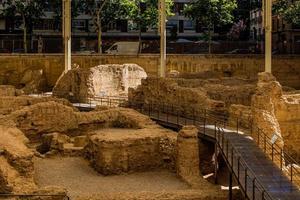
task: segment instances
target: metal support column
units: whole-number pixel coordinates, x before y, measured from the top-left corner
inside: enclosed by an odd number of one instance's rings
[[[159,77],[165,77],[166,75],[166,7],[165,0],[159,0],[159,16],[160,36],[160,63],[159,67],[158,72]]]
[[[217,184],[217,180],[218,166],[218,146],[217,142],[219,141],[216,141],[215,146],[214,161],[215,162],[214,165],[214,180],[215,184]]]
[[[264,3],[264,17],[265,35],[265,72],[267,72],[271,73],[272,71],[272,0],[265,0]]]
[[[229,172],[230,170],[229,175],[229,194],[228,198],[229,200],[233,200],[233,194],[232,190],[233,186],[233,173],[230,169]]]
[[[64,50],[65,72],[71,70],[71,0],[62,0],[62,7],[63,19],[62,28],[63,34]]]

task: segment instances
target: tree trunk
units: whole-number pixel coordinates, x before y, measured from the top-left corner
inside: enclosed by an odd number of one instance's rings
[[[100,12],[98,12],[97,15],[97,19],[98,35],[98,54],[102,54],[102,24],[100,14]]]
[[[27,27],[25,17],[24,15],[22,16],[23,20],[23,26],[24,24],[23,31],[23,39],[24,53],[27,53]]]
[[[142,44],[142,36],[141,23],[139,23],[139,45],[138,54],[140,54],[142,49],[141,42]]]
[[[212,29],[211,25],[212,26],[210,22],[209,29],[209,39],[208,37],[209,41],[208,48],[208,53],[211,54],[212,50],[212,32],[211,27]]]

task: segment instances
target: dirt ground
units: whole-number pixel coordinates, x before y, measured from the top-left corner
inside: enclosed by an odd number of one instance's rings
[[[148,192],[163,191],[186,190],[190,187],[185,183],[177,178],[176,174],[166,171],[159,171],[145,172],[112,176],[103,176],[94,171],[89,165],[88,162],[81,158],[64,158],[56,157],[58,158],[36,159],[35,162],[35,179],[39,187],[40,186],[44,186],[55,185],[64,187],[68,190],[70,197],[89,196],[102,193],[111,193],[134,192]]]

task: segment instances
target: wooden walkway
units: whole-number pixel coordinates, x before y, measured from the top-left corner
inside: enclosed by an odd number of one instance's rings
[[[280,168],[276,166],[258,146],[252,138],[244,134],[238,134],[236,130],[220,128],[218,125],[212,125],[206,124],[201,121],[177,116],[150,110],[138,110],[141,112],[149,116],[160,124],[167,127],[178,129],[185,125],[195,125],[199,131],[199,137],[206,139],[213,140],[216,142],[219,153],[221,153],[228,167],[238,182],[240,187],[248,199],[263,200],[300,200],[300,191],[298,187],[293,184]]]

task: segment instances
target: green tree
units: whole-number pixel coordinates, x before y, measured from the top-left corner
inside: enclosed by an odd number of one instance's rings
[[[139,53],[141,50],[141,36],[142,30],[144,30],[148,28],[148,27],[152,27],[154,28],[158,26],[158,22],[159,12],[158,5],[159,1],[157,0],[135,0],[135,10],[134,8],[132,13],[131,11],[132,16],[130,16],[131,19],[138,24],[139,36]],[[166,6],[166,16],[169,17],[175,14],[172,12],[173,4],[174,6],[173,0],[165,0]]]
[[[277,14],[283,17],[283,19],[290,23],[298,25],[300,25],[300,0],[293,1],[293,2],[286,0],[278,0],[274,3],[273,7],[273,11]]]
[[[106,25],[113,21],[118,20],[132,20],[138,24],[139,34],[139,42],[141,45],[141,35],[142,29],[146,29],[148,27],[156,27],[158,20],[158,0],[87,0],[85,4],[86,9],[93,18],[94,24],[96,27],[98,35],[98,53],[102,53],[102,28]],[[173,0],[166,0],[166,12],[168,16],[172,15],[171,8],[173,4]]]
[[[48,0],[47,6],[52,8],[52,9],[54,12],[54,19],[55,29],[57,30],[61,30],[62,28],[62,1],[64,0]],[[71,3],[71,16],[72,20],[77,17],[80,13],[80,12],[84,11],[84,6],[85,0],[72,0]]]
[[[130,0],[86,0],[84,4],[84,9],[91,15],[98,34],[98,53],[101,54],[102,52],[102,30],[104,26],[109,24],[109,23],[119,19],[130,19],[128,18],[134,14],[131,13],[135,13],[135,9],[136,9],[134,2]]]
[[[23,26],[23,36],[24,52],[27,53],[27,33],[32,33],[33,27],[33,26],[44,14],[44,9],[46,4],[44,0],[7,0],[2,3],[3,9],[2,14],[4,17],[13,18],[15,23]]]
[[[208,29],[209,51],[209,53],[211,53],[212,30],[215,26],[219,26],[233,23],[234,16],[233,15],[233,11],[237,8],[237,4],[236,0],[192,0],[190,4],[185,7],[184,12],[186,16],[196,21],[197,22],[201,22],[201,24],[209,28]]]

